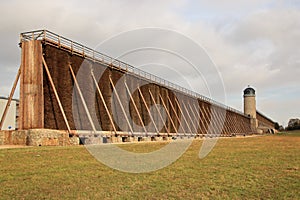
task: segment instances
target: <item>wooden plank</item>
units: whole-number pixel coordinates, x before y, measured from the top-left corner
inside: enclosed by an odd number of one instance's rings
[[[54,93],[59,106],[61,112],[63,116],[65,124],[67,127],[69,134],[71,133],[71,129],[69,124],[63,107],[59,97],[55,86],[51,75],[49,69],[45,60],[43,56],[42,58],[43,64],[49,80]]]
[[[86,103],[80,88],[77,80],[73,70],[71,64],[69,64],[69,68],[73,78],[75,85],[76,88],[78,92],[80,97],[85,110],[86,114],[91,125],[93,131],[96,133],[96,129],[91,116]]]
[[[190,114],[189,113],[189,112],[184,102],[182,102],[182,103],[187,114],[189,118],[194,129],[196,134],[197,134],[197,129],[192,119]],[[177,103],[178,105],[179,103],[177,99],[175,99]],[[191,131],[191,128],[190,129]]]
[[[175,108],[172,103],[170,97],[169,99],[169,95],[167,93],[167,98],[170,104],[171,108],[175,114],[176,120],[177,118],[178,122],[181,126],[184,133],[185,135],[186,133],[186,132],[184,128],[180,123],[181,123],[181,121],[175,109]]]
[[[8,111],[11,104],[12,99],[20,77],[21,71],[21,66],[18,71],[17,75],[12,88],[7,102],[3,114],[1,118],[0,125],[0,130],[2,130],[3,125]]]
[[[149,89],[149,92],[151,99],[155,106],[160,118],[161,119],[163,124],[164,124],[166,131],[167,129],[168,134],[170,134],[170,133],[167,126],[166,125],[161,113],[158,107],[156,102],[155,101],[154,97],[151,91]]]
[[[134,100],[131,94],[131,91],[130,91],[126,82],[125,80],[124,83],[124,84],[128,93],[128,95],[129,95],[134,107],[135,111],[136,111],[141,124],[142,124],[143,128],[145,133],[147,134],[147,131],[145,127],[144,123],[140,114],[138,110]]]
[[[163,106],[165,109],[171,123],[173,127],[177,134],[178,132],[178,131],[174,123],[168,110],[165,104],[161,95],[159,93],[159,96],[163,105]]]
[[[201,134],[204,135],[206,131],[205,124],[205,120],[201,117],[203,114],[201,110],[201,106],[199,105],[199,101],[197,101],[198,108],[196,105],[196,103],[194,104],[192,104],[191,109],[192,111],[194,108],[195,112],[195,113],[199,120],[198,123],[199,123],[200,131]]]
[[[182,110],[180,105],[177,99],[175,97],[175,101],[179,109],[182,114],[184,120],[187,125],[190,132],[190,133],[194,133],[193,132],[190,127],[183,112],[183,110]],[[191,119],[190,118],[191,122],[192,123],[193,123]],[[183,101],[183,104],[185,107],[184,103]],[[187,115],[188,113],[186,109]]]
[[[131,125],[127,116],[124,108],[121,101],[118,93],[116,89],[115,88],[114,84],[110,76],[109,79],[114,91],[115,91],[116,96],[122,111],[124,115],[126,121],[129,127],[132,134],[133,134],[133,130]]]
[[[205,133],[207,134],[211,134],[208,132],[209,128],[209,127],[211,123],[211,115],[210,115],[208,110],[206,108],[208,107],[203,104],[201,104],[201,109],[203,116],[204,125]]]
[[[187,102],[188,106],[188,107],[192,113],[194,118],[194,119],[198,119],[197,122],[199,124],[197,124],[200,129],[199,125],[200,115],[198,118],[196,115],[190,104],[190,102]],[[196,133],[199,134],[198,129],[194,123],[194,127],[196,128]]]
[[[156,131],[157,131],[158,134],[159,132],[159,131],[152,116],[148,106],[144,97],[139,87],[138,86],[138,91],[146,108],[150,118],[154,126]]]
[[[93,71],[91,71],[91,75],[93,79],[97,89],[98,93],[100,96],[102,103],[103,103],[108,116],[111,124],[116,135],[117,133],[117,132],[116,128],[114,124],[114,122],[107,106],[101,91],[94,75]]]
[[[19,127],[22,131],[22,129],[27,129],[44,128],[44,104],[43,85],[43,81],[42,46],[41,41],[27,41],[22,43],[22,61],[21,65],[20,86],[20,114]]]

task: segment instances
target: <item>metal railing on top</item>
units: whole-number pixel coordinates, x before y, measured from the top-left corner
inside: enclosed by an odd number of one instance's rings
[[[95,50],[78,43],[59,35],[47,30],[35,30],[37,31],[24,32],[20,34],[20,42],[34,40],[43,40],[50,43],[55,44],[59,47],[67,48],[70,51],[81,56],[105,63],[124,70],[127,72],[135,74],[140,76],[149,81],[166,87],[173,90],[184,93],[188,95],[202,100],[210,103],[214,105],[225,109],[239,114],[249,118],[249,117],[240,111],[225,105],[212,99],[202,95],[166,80],[163,79],[157,76],[134,67],[117,59],[111,57],[101,53]]]

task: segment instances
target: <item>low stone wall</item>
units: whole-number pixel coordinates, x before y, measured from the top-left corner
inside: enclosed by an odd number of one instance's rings
[[[79,138],[74,136],[75,137],[69,137],[69,133],[66,131],[53,130],[45,129],[31,129],[33,130],[11,131],[0,131],[0,145],[18,145],[39,146],[60,146],[75,145],[79,145]]]

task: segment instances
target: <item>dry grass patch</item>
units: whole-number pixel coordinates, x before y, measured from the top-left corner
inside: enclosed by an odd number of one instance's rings
[[[300,199],[300,175],[300,136],[299,132],[271,136],[255,137],[239,139],[220,139],[211,153],[201,161],[198,156],[202,141],[194,141],[189,149],[181,158],[171,165],[161,170],[144,174],[132,174],[116,171],[96,161],[83,146],[75,147],[39,147],[20,149],[0,149],[0,199],[132,199],[209,199],[213,198],[222,199],[267,199]],[[166,144],[159,143],[126,144],[121,147],[134,152],[145,152],[157,149]]]

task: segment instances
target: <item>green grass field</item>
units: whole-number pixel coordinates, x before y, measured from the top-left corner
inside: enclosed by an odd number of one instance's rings
[[[133,174],[116,171],[100,163],[91,156],[83,146],[71,147],[34,147],[19,149],[0,149],[0,199],[106,199],[300,199],[300,132],[293,132],[267,136],[240,138],[230,138],[220,139],[216,146],[206,158],[199,160],[198,155],[202,140],[195,140],[187,152],[178,160],[170,166],[154,172],[141,174]],[[136,152],[144,151],[151,151],[165,145],[165,143],[144,143],[120,145],[125,149]]]

